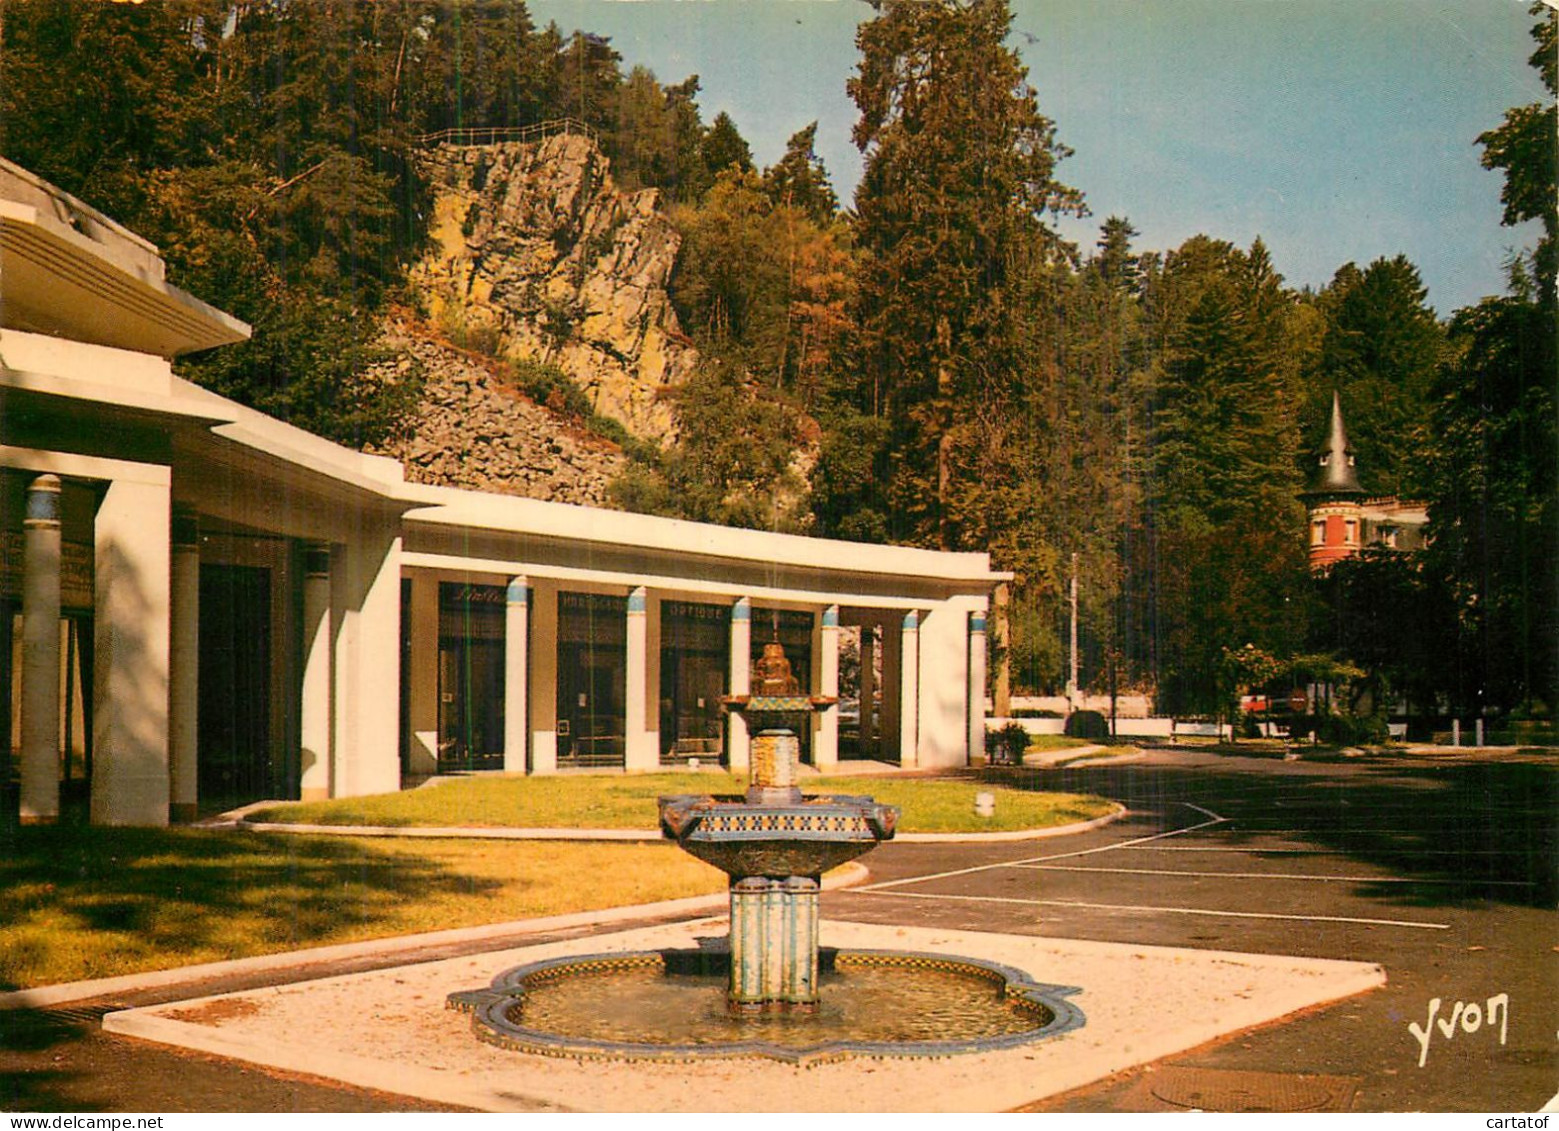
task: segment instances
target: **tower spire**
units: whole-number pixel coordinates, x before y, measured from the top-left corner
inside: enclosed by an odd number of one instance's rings
[[[1347,437],[1338,392],[1334,390],[1330,422],[1326,439],[1317,453],[1317,467],[1312,475],[1307,494],[1314,495],[1361,495],[1365,493],[1358,478],[1352,449]]]

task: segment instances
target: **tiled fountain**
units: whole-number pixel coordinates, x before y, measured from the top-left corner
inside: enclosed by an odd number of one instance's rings
[[[861,795],[803,795],[798,785],[799,742],[795,729],[835,701],[801,694],[780,643],[774,642],[754,666],[752,695],[727,697],[727,707],[745,716],[753,733],[749,789],[741,796],[679,795],[660,799],[662,833],[729,876],[729,939],[706,939],[698,950],[613,953],[544,961],[504,971],[486,989],[451,994],[449,1005],[473,1013],[473,1030],[485,1042],[549,1056],[669,1060],[756,1055],[807,1064],[849,1056],[939,1056],[1011,1047],[1080,1026],[1083,1015],[1066,997],[1077,989],[1037,984],[1021,971],[977,959],[935,954],[821,948],[819,902],[822,875],[893,837],[900,811]]]

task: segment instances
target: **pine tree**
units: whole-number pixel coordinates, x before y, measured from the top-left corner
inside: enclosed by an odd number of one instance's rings
[[[1458,677],[1457,708],[1482,713],[1512,709],[1541,714],[1559,703],[1559,508],[1559,397],[1553,376],[1559,371],[1559,303],[1555,294],[1555,110],[1558,12],[1536,3],[1533,36],[1540,48],[1532,57],[1551,100],[1509,111],[1503,125],[1479,136],[1485,166],[1505,171],[1505,224],[1541,217],[1544,230],[1530,258],[1513,263],[1510,293],[1458,311],[1449,329],[1455,359],[1442,370],[1436,389],[1428,567],[1453,593],[1461,628],[1453,657]]]
[[[764,173],[765,191],[776,205],[797,208],[819,225],[825,225],[832,220],[838,208],[837,198],[829,182],[827,173],[814,148],[818,122],[814,122],[789,138],[784,156]]]
[[[1350,262],[1338,270],[1331,285],[1315,301],[1325,320],[1321,350],[1300,419],[1301,435],[1312,441],[1324,432],[1334,391],[1341,395],[1348,411],[1349,433],[1372,493],[1417,497],[1425,487],[1423,453],[1428,440],[1430,385],[1445,354],[1445,332],[1425,301],[1427,292],[1413,263],[1400,256],[1376,259],[1362,272]]]
[[[879,513],[892,516],[891,532],[899,539],[953,549],[973,537],[981,498],[972,469],[980,457],[979,422],[1012,395],[1016,364],[1014,268],[1035,243],[1055,242],[1042,224],[1045,212],[1081,209],[1080,196],[1053,178],[1055,164],[1068,152],[1056,141],[1054,124],[1040,113],[1019,58],[1005,43],[1012,19],[1005,0],[876,0],[877,16],[856,33],[861,63],[847,87],[860,112],[853,138],[867,160],[856,198],[857,240],[863,259],[856,307],[861,339],[856,409],[888,420],[888,479]]]

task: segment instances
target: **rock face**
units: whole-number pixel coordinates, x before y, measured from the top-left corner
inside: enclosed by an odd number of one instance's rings
[[[405,321],[390,324],[382,343],[397,356],[380,376],[392,380],[420,365],[425,383],[413,434],[377,450],[402,461],[410,481],[445,486],[454,486],[588,506],[608,506],[607,487],[628,461],[619,449],[503,384],[500,365],[435,339]]]
[[[537,358],[564,369],[589,396],[598,413],[614,417],[639,436],[661,440],[673,431],[673,414],[658,393],[683,381],[698,359],[680,328],[666,290],[680,243],[680,236],[656,209],[656,191],[621,193],[611,181],[608,161],[589,138],[562,133],[536,143],[504,143],[475,147],[440,146],[424,156],[426,176],[434,187],[433,249],[411,273],[434,320],[455,336],[508,356]]]

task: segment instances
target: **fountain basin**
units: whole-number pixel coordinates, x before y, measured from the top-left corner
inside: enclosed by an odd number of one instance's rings
[[[660,822],[664,834],[689,853],[723,871],[734,879],[751,876],[818,876],[873,849],[880,841],[893,838],[900,810],[867,797],[847,795],[800,796],[799,790],[793,798],[776,804],[751,803],[741,796],[681,795],[660,798]]]
[[[724,1058],[763,1058],[801,1065],[819,1064],[851,1057],[941,1057],[1016,1047],[1082,1026],[1083,1014],[1066,998],[1079,989],[1035,983],[1024,972],[992,962],[940,954],[823,948],[821,952],[826,1005],[815,1014],[731,1016],[724,1006],[730,954],[708,946],[702,949],[610,953],[538,962],[504,971],[486,989],[450,994],[446,1006],[471,1013],[473,1030],[482,1041],[515,1051],[546,1056],[648,1061]]]

